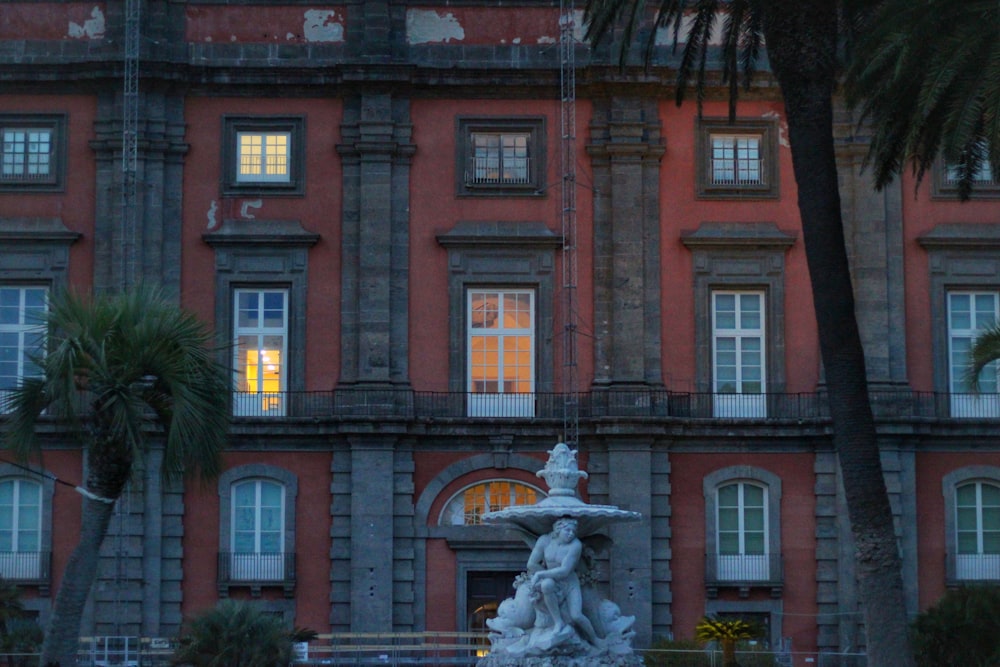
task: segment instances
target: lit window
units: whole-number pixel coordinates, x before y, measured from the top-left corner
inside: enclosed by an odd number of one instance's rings
[[[44,320],[47,308],[47,289],[43,287],[20,287],[6,286],[0,288],[0,402],[4,399],[8,391],[16,388],[23,377],[38,377],[41,372],[35,361],[44,354],[45,336],[45,327]]]
[[[948,294],[949,387],[951,394],[951,417],[1000,417],[1000,404],[998,400],[997,363],[992,363],[984,368],[979,378],[979,393],[972,393],[966,374],[970,360],[970,350],[975,340],[984,330],[993,326],[997,321],[1000,294],[992,291],[961,292],[953,291]]]
[[[287,380],[287,334],[288,320],[287,305],[288,295],[286,290],[266,289],[238,289],[235,294],[235,359],[234,364],[236,388],[234,411],[237,416],[284,416],[284,396]]]
[[[0,482],[0,576],[8,580],[35,580],[41,577],[41,487],[38,483],[23,479],[7,479]]]
[[[522,483],[510,480],[493,480],[468,487],[451,499],[446,506],[440,522],[445,525],[477,525],[482,523],[482,516],[487,513],[504,509],[513,506],[534,505],[544,494],[535,488]]]
[[[717,516],[718,579],[724,581],[754,581],[767,579],[769,574],[766,499],[766,489],[755,484],[739,482],[721,486],[717,493]]]
[[[232,524],[231,569],[232,581],[279,581],[285,578],[284,539],[285,493],[282,485],[271,480],[255,479],[235,484],[232,488]]]
[[[223,195],[298,196],[304,194],[304,158],[305,120],[301,117],[244,117],[226,116],[223,120],[225,141],[223,145],[224,185]]]
[[[715,395],[715,417],[766,417],[765,382],[764,292],[727,292],[717,291],[712,293],[713,339],[713,391]]]
[[[238,132],[239,151],[237,180],[241,182],[288,182],[290,178],[289,154],[290,146],[290,133],[262,133]]]
[[[956,542],[957,546],[956,575],[958,579],[982,581],[1000,579],[1000,486],[993,483],[976,481],[956,487]]]
[[[530,290],[469,290],[468,295],[468,383],[470,416],[494,416],[523,417],[534,416],[534,292]]]

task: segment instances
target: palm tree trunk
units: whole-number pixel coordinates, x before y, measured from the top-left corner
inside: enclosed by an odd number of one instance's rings
[[[114,504],[85,497],[83,501],[80,539],[65,568],[43,643],[40,664],[45,667],[55,664],[61,667],[75,667],[79,647],[80,621],[86,601],[97,575],[99,551],[114,511]]]
[[[834,149],[832,96],[836,80],[837,18],[836,3],[829,0],[776,0],[770,3],[765,23],[768,56],[783,93],[806,252],[833,425],[833,439],[842,472],[849,517],[856,546],[857,569],[866,630],[869,667],[912,667],[914,663],[908,639],[908,625],[898,547],[867,387],[867,371],[856,317],[852,284],[844,236]]]

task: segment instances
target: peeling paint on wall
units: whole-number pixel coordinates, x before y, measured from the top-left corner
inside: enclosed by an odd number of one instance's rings
[[[441,15],[436,10],[407,9],[406,24],[407,40],[409,44],[416,44],[448,42],[452,40],[460,41],[465,38],[465,32],[462,26],[452,13]]]
[[[343,20],[334,10],[326,10],[312,9],[306,11],[304,15],[303,34],[306,42],[344,42],[344,31]]]
[[[788,127],[786,123],[778,112],[773,110],[762,114],[762,117],[769,120],[777,121],[778,127],[778,144],[789,149],[790,145],[787,134]]]
[[[69,24],[67,32],[68,37],[79,39],[99,39],[103,38],[105,31],[105,18],[103,13],[98,6],[94,6],[90,14],[90,18],[84,21],[82,25],[71,21]]]

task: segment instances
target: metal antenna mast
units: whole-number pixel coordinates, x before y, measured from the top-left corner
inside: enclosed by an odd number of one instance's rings
[[[124,0],[124,80],[122,102],[122,170],[120,240],[121,246],[121,260],[119,286],[122,290],[132,285],[136,277],[136,215],[137,133],[139,98],[139,64],[141,25],[140,18],[142,0]]]
[[[579,437],[579,389],[577,385],[577,241],[576,218],[576,66],[575,62],[576,24],[574,0],[560,0],[560,41],[561,135],[560,151],[562,175],[561,190],[561,229],[563,241],[562,266],[562,282],[564,334],[563,341],[564,424],[564,441],[572,448],[577,448]]]

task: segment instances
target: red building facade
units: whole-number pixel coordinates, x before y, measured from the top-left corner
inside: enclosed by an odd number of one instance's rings
[[[695,104],[673,104],[674,57],[664,45],[648,70],[637,61],[619,71],[612,46],[575,45],[575,89],[561,90],[560,9],[546,1],[427,4],[374,0],[319,6],[294,0],[143,0],[138,63],[136,197],[122,204],[131,163],[122,160],[127,3],[7,2],[0,17],[0,235],[1,391],[26,372],[28,313],[39,294],[69,285],[99,290],[118,288],[124,265],[160,284],[215,328],[234,372],[232,433],[222,477],[208,488],[160,482],[155,446],[119,509],[83,629],[89,635],[175,636],[184,618],[226,597],[254,598],[293,623],[328,633],[475,629],[524,564],[528,550],[514,534],[478,523],[480,513],[544,494],[536,476],[553,444],[572,434],[590,478],[580,491],[590,500],[643,513],[642,523],[614,529],[615,547],[600,567],[609,596],[636,620],[638,648],[664,636],[687,638],[705,613],[746,615],[767,626],[767,642],[809,652],[863,650],[851,541],[831,435],[782,102],[766,73],[729,123],[723,91],[712,92],[700,117]],[[886,478],[897,520],[909,610],[914,614],[963,581],[1000,580],[1000,453],[992,438],[1000,414],[994,372],[981,395],[969,395],[960,373],[969,341],[1000,314],[1000,186],[988,173],[969,203],[958,203],[943,167],[918,189],[909,178],[877,193],[860,167],[867,143],[848,110],[836,125],[844,219]],[[73,440],[52,424],[35,474],[0,462],[0,573],[22,585],[28,606],[45,619],[76,536],[80,508],[76,496],[50,479],[82,480],[86,463]],[[569,136],[561,124],[569,109],[577,122]]]

